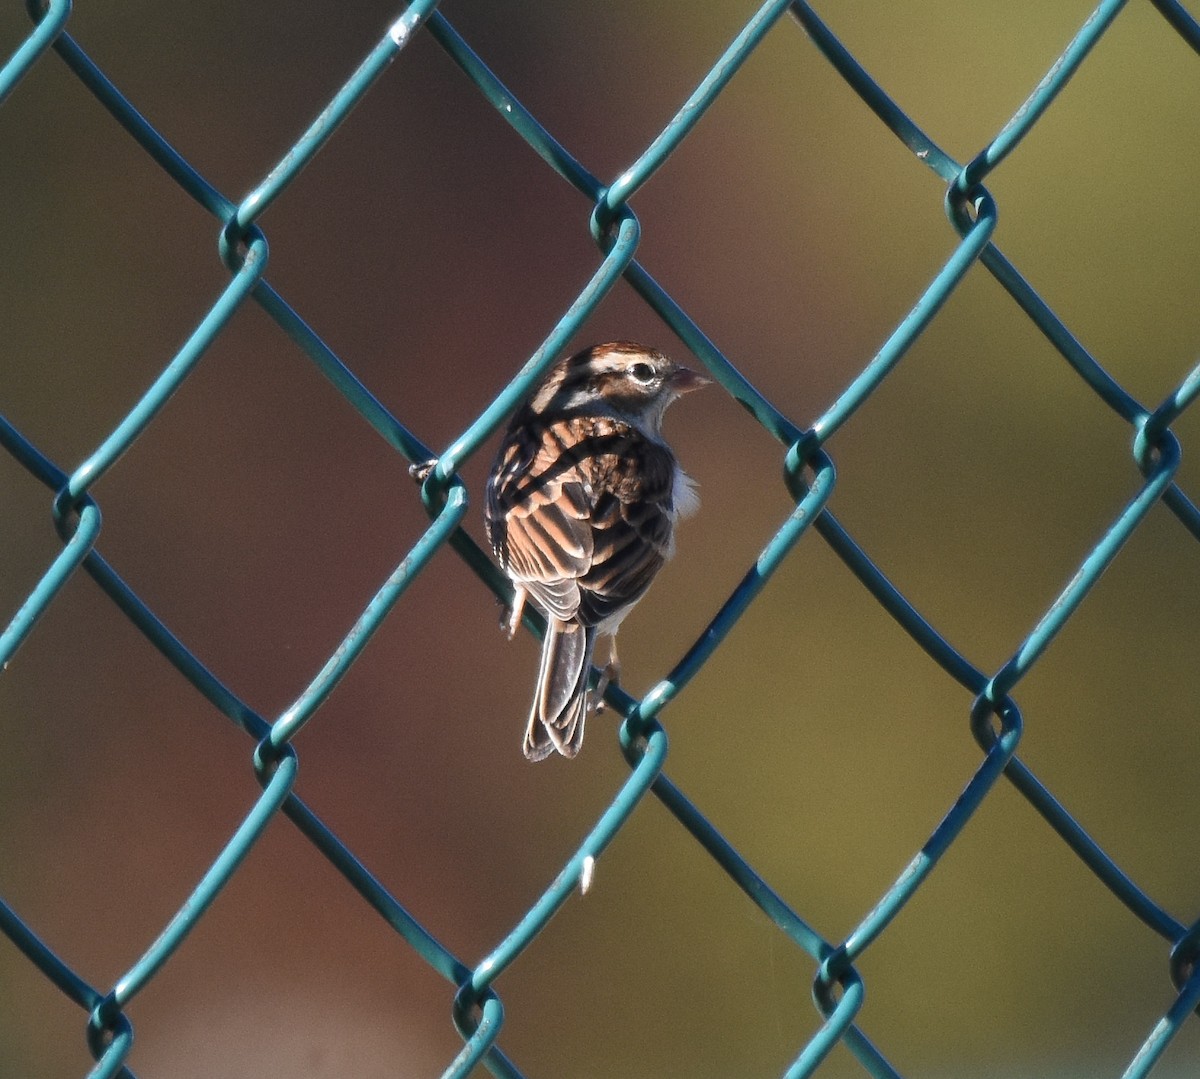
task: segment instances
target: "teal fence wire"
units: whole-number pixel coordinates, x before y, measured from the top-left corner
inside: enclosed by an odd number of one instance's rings
[[[166,175],[216,220],[228,283],[145,393],[85,460],[67,469],[47,457],[17,428],[0,417],[0,444],[52,497],[52,521],[62,546],[0,636],[0,665],[9,662],[79,570],[91,577],[120,611],[209,703],[250,738],[261,795],[172,919],[112,985],[90,985],[67,955],[58,955],[20,911],[0,901],[0,926],[13,947],[85,1013],[92,1077],[127,1075],[135,1028],[126,1010],[169,965],[272,821],[286,816],[409,948],[447,981],[445,1002],[463,1043],[443,1075],[520,1076],[522,1065],[504,1052],[503,975],[538,939],[549,921],[577,890],[587,867],[630,820],[647,794],[658,800],[794,948],[810,957],[817,1030],[793,1050],[787,1077],[813,1076],[839,1045],[876,1079],[903,1074],[860,1023],[865,987],[861,962],[910,902],[1003,778],[1132,917],[1157,938],[1176,993],[1140,1045],[1130,1045],[1125,1077],[1149,1076],[1200,1001],[1200,924],[1164,910],[1084,829],[1017,754],[1024,726],[1017,691],[1126,542],[1160,503],[1185,535],[1200,541],[1200,511],[1174,481],[1182,453],[1172,426],[1200,392],[1199,365],[1159,402],[1141,403],[1103,368],[993,242],[998,212],[987,181],[1028,136],[1128,5],[1120,0],[1099,3],[1032,93],[997,134],[969,161],[954,160],[888,95],[809,4],[772,0],[755,11],[662,131],[616,177],[597,177],[510,92],[431,0],[419,0],[402,9],[316,119],[244,198],[233,201],[216,188],[144,117],[71,34],[72,0],[30,1],[33,28],[0,71],[0,103],[26,90],[25,78],[41,64],[63,63]],[[678,663],[639,700],[609,688],[630,773],[553,882],[488,954],[470,963],[439,942],[448,927],[418,920],[294,790],[299,758],[293,744],[387,617],[403,617],[405,591],[448,548],[478,577],[481,602],[508,596],[507,581],[462,526],[479,501],[459,477],[613,288],[624,280],[720,385],[778,442],[783,479],[795,507]],[[428,445],[391,413],[268,280],[268,244],[259,221],[403,54],[421,34],[433,39],[513,130],[577,195],[598,251],[593,276],[504,389],[448,446]],[[243,305],[258,304],[396,454],[399,478],[408,462],[438,461],[418,493],[430,521],[309,684],[277,715],[261,715],[223,683],[124,581],[100,550],[101,507],[91,491],[156,418]],[[979,751],[979,765],[911,861],[843,940],[827,939],[755,870],[666,772],[668,707],[717,651],[806,531],[816,532],[892,619],[974,702],[968,721]],[[853,95],[943,184],[945,213],[959,238],[953,252],[885,342],[811,423],[790,416],[747,378],[637,260],[641,230],[632,202],[719,98],[742,64],[773,33],[789,33],[790,47],[823,55]],[[934,627],[885,575],[827,506],[838,481],[829,441],[863,406],[977,266],[991,275],[1090,392],[1127,425],[1141,486],[1106,527],[1067,584],[997,670],[982,670]],[[1192,50],[1200,53],[1200,24],[1175,0],[1153,0],[1153,9]],[[416,499],[418,488],[398,478],[395,497]],[[527,628],[540,632],[537,614],[528,614]]]

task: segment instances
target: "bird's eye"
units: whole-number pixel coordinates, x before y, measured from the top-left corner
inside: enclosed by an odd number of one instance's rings
[[[655,379],[655,370],[649,363],[643,362],[636,362],[629,369],[630,375],[637,381],[646,385]]]

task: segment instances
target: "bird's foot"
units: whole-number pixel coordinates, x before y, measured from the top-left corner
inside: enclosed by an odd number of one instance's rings
[[[501,600],[501,610],[500,627],[506,636],[511,641],[520,625],[527,596],[527,591],[523,588],[516,585],[513,598],[510,604],[505,604]]]
[[[408,469],[408,473],[418,485],[423,485],[437,463],[437,458],[433,458],[426,461],[411,464]]]
[[[591,697],[592,714],[600,714],[608,707],[603,699],[609,685],[619,685],[620,666],[615,660],[611,660],[601,671],[600,675]]]

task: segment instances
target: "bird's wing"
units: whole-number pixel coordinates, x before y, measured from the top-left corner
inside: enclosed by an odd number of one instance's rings
[[[629,425],[610,417],[577,417],[540,427],[528,419],[515,423],[494,467],[484,513],[493,547],[509,574],[523,585],[546,612],[565,621],[577,616],[584,625],[600,624],[640,598],[671,551],[674,514],[672,498],[676,467],[671,451]]]
[[[515,423],[495,465],[489,486],[485,517],[494,550],[511,577],[522,584],[546,613],[565,622],[573,619],[581,602],[578,581],[592,565],[592,530],[589,523],[592,507],[592,494],[580,467],[580,454],[572,449],[572,432],[527,421]]]
[[[619,445],[593,456],[593,485],[599,493],[592,514],[592,563],[580,583],[583,589],[580,616],[585,623],[595,624],[613,617],[641,597],[672,550],[674,514],[672,495],[676,462],[663,444],[647,439],[634,429],[626,429]]]

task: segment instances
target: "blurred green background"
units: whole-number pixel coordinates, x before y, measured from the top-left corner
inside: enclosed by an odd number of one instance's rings
[[[267,277],[404,424],[438,447],[464,429],[546,335],[596,265],[587,207],[505,125],[427,35],[419,36],[262,224],[272,247]],[[268,717],[290,704],[427,523],[402,463],[255,306],[247,305],[144,437],[94,490],[105,514],[100,550],[215,674]],[[813,420],[868,361],[955,247],[937,181],[862,106],[793,23],[779,23],[683,147],[633,201],[645,234],[638,257],[750,379],[799,424]],[[669,774],[804,918],[835,942],[854,927],[921,846],[980,760],[966,723],[971,700],[905,637],[814,534],[808,535],[699,677],[667,711]],[[840,473],[831,508],[908,598],[975,664],[998,670],[1139,485],[1128,430],[1080,381],[979,266],[897,370],[829,446]],[[580,760],[529,767],[518,748],[537,661],[531,637],[504,642],[490,595],[447,550],[408,592],[350,674],[299,738],[299,792],[426,927],[470,963],[487,953],[542,892],[627,775],[609,717],[595,722]],[[110,987],[168,921],[257,796],[247,739],[214,712],[79,573],[0,679],[0,895],[92,984]],[[905,1077],[1118,1076],[1173,999],[1166,946],[1113,899],[1010,788],[1001,782],[917,897],[859,963],[868,993],[860,1024]],[[216,252],[217,225],[165,177],[52,55],[0,107],[0,190],[4,211],[0,410],[60,466],[72,469],[114,427],[204,314],[227,278]],[[601,858],[593,892],[573,900],[497,985],[507,1012],[500,1044],[530,1077],[733,1077],[779,1075],[820,1025],[808,993],[814,969],[651,798]],[[1200,241],[1193,207],[1200,154],[1200,62],[1147,3],[1132,3],[990,187],[1000,207],[996,242],[1107,369],[1147,405],[1163,399],[1197,360]],[[168,967],[129,1008],[138,1040],[129,1064],[145,1077],[436,1076],[457,1051],[449,986],[422,964],[285,820],[277,821]],[[1016,695],[1027,721],[1020,756],[1142,888],[1187,923],[1200,905],[1196,780],[1200,559],[1181,526],[1158,506]],[[142,112],[213,184],[238,199],[278,160],[399,11],[395,2],[80,3],[68,29]],[[754,10],[751,2],[575,4],[448,1],[441,9],[526,105],[596,174],[613,178],[644,149]],[[999,131],[1085,20],[1093,3],[829,2],[817,8],[852,51],[938,143],[964,161]],[[625,684],[641,694],[685,652],[790,509],[776,444],[715,388],[672,411],[667,432],[703,495],[674,561],[621,632]],[[6,942],[0,942],[0,1075],[84,1075],[84,1017]],[[10,617],[58,550],[46,489],[0,458],[0,608]],[[576,344],[628,336],[684,351],[623,284],[604,303]],[[1155,1076],[1200,1070],[1200,1028],[1190,1024]],[[1200,436],[1195,409],[1175,426],[1185,448],[1180,484],[1200,495],[1188,449]],[[22,3],[0,10],[4,55],[29,32]],[[840,1048],[819,1074],[862,1074]],[[491,448],[464,473],[480,492]]]

